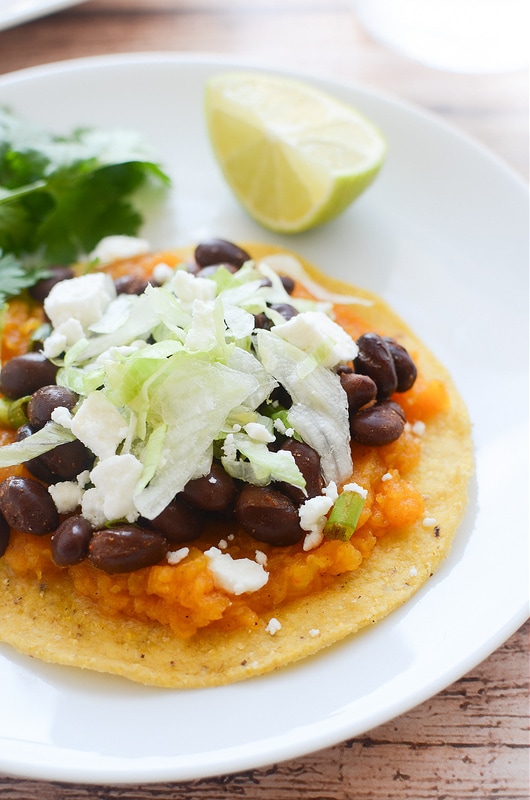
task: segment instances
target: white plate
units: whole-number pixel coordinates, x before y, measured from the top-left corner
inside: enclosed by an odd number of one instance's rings
[[[49,14],[83,2],[83,0],[2,0],[0,11],[0,31]]]
[[[26,777],[100,783],[191,779],[261,766],[320,749],[359,734],[407,710],[441,690],[485,658],[518,628],[527,617],[526,433],[527,407],[527,191],[525,185],[493,156],[437,120],[394,99],[359,88],[316,81],[318,85],[355,104],[379,124],[389,139],[389,159],[376,183],[339,221],[291,240],[265,232],[243,214],[223,182],[210,153],[203,120],[203,86],[210,74],[238,65],[216,58],[148,54],[74,61],[21,72],[0,78],[0,102],[59,132],[81,125],[138,127],[154,145],[174,179],[172,201],[146,231],[155,246],[197,241],[206,235],[269,241],[293,247],[330,273],[365,286],[385,296],[450,368],[468,404],[473,421],[477,466],[468,512],[448,560],[434,579],[407,604],[378,625],[292,668],[227,687],[193,691],[167,691],[142,687],[117,678],[44,664],[0,646],[0,770]]]

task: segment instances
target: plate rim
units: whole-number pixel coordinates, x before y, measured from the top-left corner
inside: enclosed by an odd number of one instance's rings
[[[73,69],[110,68],[116,65],[129,66],[139,63],[217,65],[270,71],[334,86],[375,98],[398,108],[450,133],[452,137],[481,154],[517,186],[527,192],[527,184],[519,173],[500,156],[485,145],[443,118],[438,118],[435,113],[365,83],[356,83],[289,68],[275,67],[256,61],[223,55],[194,52],[186,53],[146,52],[111,54],[62,60],[25,68],[0,75],[0,90],[19,81],[25,81],[53,76]],[[506,641],[528,618],[530,612],[526,603],[478,649],[454,666],[452,674],[446,672],[439,679],[434,690],[431,682],[422,694],[414,696],[414,701],[396,703],[390,717],[382,710],[374,726],[394,718],[429,699],[479,664]],[[273,747],[260,759],[256,753],[249,754],[228,769],[223,765],[223,774],[229,774],[247,769],[262,767],[277,760],[282,761],[304,755],[338,743],[349,737],[344,725],[338,731],[330,732],[308,747],[307,740],[292,745],[287,753],[283,744],[281,753],[274,754]],[[135,781],[188,780],[219,774],[219,764],[212,768],[176,777],[168,757],[165,768],[145,766],[134,775]],[[99,765],[99,776],[87,773],[83,779],[87,782],[107,784],[127,782],[122,769],[111,766],[107,769]],[[0,762],[1,768],[16,776],[41,778],[47,780],[74,780],[74,776],[60,777],[56,766],[48,772],[40,768],[33,772],[26,767],[12,770]]]

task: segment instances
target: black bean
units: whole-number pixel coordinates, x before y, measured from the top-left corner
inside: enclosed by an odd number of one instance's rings
[[[55,530],[59,523],[59,516],[53,500],[45,487],[39,482],[31,478],[11,476],[0,483],[0,511],[11,528],[36,535],[43,535]]]
[[[201,535],[204,523],[204,517],[198,510],[192,508],[176,498],[157,516],[151,520],[144,522],[147,526],[160,532],[170,543],[181,543],[190,542],[196,539]]]
[[[51,276],[47,278],[44,278],[37,282],[29,291],[32,297],[36,300],[42,303],[52,289],[57,283],[70,279],[74,277],[74,271],[70,267],[60,266],[50,267]]]
[[[232,510],[237,494],[237,487],[232,477],[228,475],[220,464],[214,462],[208,474],[188,482],[181,494],[182,498],[194,508],[207,512],[227,512]]]
[[[391,337],[383,337],[390,351],[392,356],[397,377],[397,392],[404,392],[410,389],[413,385],[417,377],[417,369],[415,364],[405,347],[404,347]]]
[[[321,494],[324,487],[324,483],[321,472],[320,457],[316,450],[306,444],[295,439],[290,439],[283,443],[280,449],[290,452],[293,456],[295,462],[306,481],[306,495],[300,488],[284,482],[280,482],[276,484],[277,488],[283,493],[287,495],[295,504],[300,505],[309,497],[313,497]]]
[[[361,410],[350,417],[350,427],[352,439],[361,444],[371,446],[379,446],[388,444],[396,440],[403,432],[405,424],[405,416],[400,406],[392,401],[385,400]]]
[[[27,408],[27,414],[29,421],[35,430],[42,428],[51,418],[52,411],[58,407],[65,407],[71,411],[79,400],[78,395],[73,392],[69,389],[55,384],[51,384],[40,388],[31,395]]]
[[[340,372],[340,378],[341,384],[347,396],[349,412],[350,414],[355,413],[361,408],[376,399],[377,391],[377,387],[374,381],[368,375],[364,375],[352,372]]]
[[[41,353],[37,352],[30,352],[15,357],[5,363],[0,372],[0,384],[2,392],[10,399],[17,399],[31,394],[41,387],[54,383],[58,368]]]
[[[292,294],[294,290],[295,286],[295,281],[291,277],[287,276],[280,275],[280,279],[283,285],[285,290],[288,294]]]
[[[282,384],[280,384],[272,390],[270,397],[270,402],[276,402],[285,409],[289,409],[292,405],[292,399],[287,390]]]
[[[9,543],[10,537],[10,527],[2,514],[0,512],[0,557],[4,555]]]
[[[257,329],[261,329],[270,330],[273,324],[271,320],[267,316],[265,313],[261,312],[254,316],[254,327]]]
[[[397,390],[397,377],[393,359],[387,344],[379,334],[373,333],[362,334],[357,341],[359,353],[354,362],[355,371],[360,374],[368,375],[376,383],[378,400],[387,399]]]
[[[232,242],[221,239],[213,238],[200,243],[195,250],[195,260],[200,267],[204,267],[221,264],[231,264],[238,268],[242,267],[244,263],[250,260],[250,255],[244,250]]]
[[[297,309],[293,306],[289,304],[285,303],[272,303],[269,307],[278,313],[287,321],[299,313]]]
[[[114,280],[114,283],[117,294],[139,295],[143,293],[149,284],[149,281],[140,276],[134,275],[125,275],[119,277]]]
[[[73,480],[82,472],[87,469],[90,469],[94,461],[94,457],[90,450],[79,440],[75,440],[57,446],[51,450],[39,456],[41,462],[56,476],[63,480]]]
[[[59,566],[70,566],[81,562],[87,557],[89,544],[92,536],[92,527],[88,521],[81,516],[72,516],[63,521],[56,530],[51,539],[51,551],[54,562]]]
[[[248,484],[242,488],[236,503],[236,519],[246,532],[259,541],[278,546],[286,546],[297,543],[305,534],[300,526],[298,512],[294,503],[284,494],[274,489],[266,487],[259,487]]]
[[[168,545],[166,539],[158,532],[135,525],[122,525],[96,531],[92,535],[89,545],[88,559],[96,567],[110,574],[121,573],[133,571],[156,564],[162,560],[168,551]]]
[[[24,462],[24,464],[27,470],[36,478],[48,484],[53,484],[61,480],[59,476],[56,475],[42,462],[41,457],[36,457]],[[29,423],[27,423],[17,429],[16,441],[21,441],[35,432],[35,431]]]

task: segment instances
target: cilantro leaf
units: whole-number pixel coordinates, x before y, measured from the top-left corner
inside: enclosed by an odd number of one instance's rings
[[[24,289],[29,288],[42,278],[46,277],[50,274],[48,268],[36,265],[28,266],[24,266],[11,252],[4,255],[0,249],[0,309],[7,300],[20,294]]]
[[[37,253],[41,265],[66,264],[86,256],[103,236],[115,234],[136,235],[144,220],[135,203],[137,191],[150,183],[165,187],[170,183],[169,177],[155,161],[139,135],[133,131],[78,129],[66,136],[52,134],[33,125],[5,109],[0,108],[0,248],[5,254],[0,261],[0,304],[19,287],[19,291],[30,286],[37,280],[38,271],[28,265]],[[9,253],[16,259],[8,260]]]

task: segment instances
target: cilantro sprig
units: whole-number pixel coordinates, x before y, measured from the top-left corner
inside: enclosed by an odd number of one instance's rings
[[[25,265],[11,253],[3,254],[0,249],[0,308],[11,297],[15,297],[25,289],[29,288],[42,278],[47,277],[50,273],[46,266],[40,266],[29,264]]]
[[[45,268],[53,264],[68,264],[90,252],[102,237],[114,234],[136,235],[143,221],[142,216],[135,204],[135,197],[139,189],[149,182],[168,187],[170,178],[153,159],[152,155],[139,135],[131,131],[78,129],[66,136],[56,135],[30,124],[6,109],[0,109],[0,252],[0,305],[7,299],[30,287],[43,276]]]

